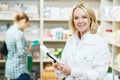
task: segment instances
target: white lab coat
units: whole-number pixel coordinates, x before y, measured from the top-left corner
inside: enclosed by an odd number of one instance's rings
[[[69,64],[71,67],[71,75],[67,76],[66,79],[67,80],[103,80],[104,77],[107,72],[109,64],[110,57],[110,53],[108,45],[106,41],[102,38],[96,34],[92,34],[89,32],[85,34],[82,38],[83,39],[80,39],[76,36],[71,36],[70,38],[67,42],[63,51],[61,61],[65,64]]]

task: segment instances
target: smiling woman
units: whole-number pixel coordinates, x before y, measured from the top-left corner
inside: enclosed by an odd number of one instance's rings
[[[78,27],[83,25],[87,27],[84,27],[83,30],[84,28],[87,33],[89,31],[93,34],[95,34],[97,31],[98,26],[96,18],[94,11],[89,5],[84,3],[84,4],[77,3],[79,4],[75,4],[75,7],[74,5],[73,9],[69,22],[69,26],[73,33],[74,34],[78,33],[80,29],[81,30],[82,30],[82,28],[78,28]],[[81,36],[85,34],[84,29],[83,31],[80,31]]]
[[[73,33],[73,34],[68,40],[63,51],[61,61],[63,62],[58,62],[53,64],[53,65],[55,69],[61,71],[61,73],[57,73],[57,71],[56,72],[59,76],[64,74],[65,76],[65,80],[103,80],[104,77],[108,69],[110,57],[110,53],[108,45],[104,40],[104,39],[96,34],[98,26],[96,19],[95,14],[93,10],[88,4],[82,3],[77,3],[79,4],[75,4],[75,5],[73,8],[71,16],[69,22],[69,26]]]
[[[84,11],[80,8],[76,8],[74,11],[74,16],[73,14],[74,20],[75,29],[79,32],[80,32],[80,37],[81,35],[80,39],[86,32],[89,32],[89,27],[91,22],[90,21]]]

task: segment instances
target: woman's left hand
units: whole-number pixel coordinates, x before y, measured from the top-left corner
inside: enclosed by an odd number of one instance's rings
[[[27,50],[29,53],[32,49],[32,45],[29,45],[27,49]]]
[[[61,73],[66,75],[70,75],[71,73],[71,67],[69,65],[65,64],[62,65]]]

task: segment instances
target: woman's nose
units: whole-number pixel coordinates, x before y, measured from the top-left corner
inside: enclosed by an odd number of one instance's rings
[[[78,22],[81,23],[84,21],[81,19],[79,19]]]

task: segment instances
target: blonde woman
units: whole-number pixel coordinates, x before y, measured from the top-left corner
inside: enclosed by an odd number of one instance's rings
[[[30,51],[31,50],[31,46],[28,45],[23,33],[24,30],[28,27],[29,21],[29,16],[28,18],[27,14],[23,13],[17,13],[14,18],[14,22],[12,26],[7,30],[5,37],[5,41],[7,46],[8,52],[7,58],[5,71],[5,75],[8,79],[12,80],[16,80],[20,75],[24,73],[28,73],[27,64],[27,51]],[[27,80],[29,80],[28,78]]]
[[[77,3],[79,4],[75,4],[74,8],[73,8],[71,16],[69,22],[69,26],[73,33],[73,34],[68,40],[63,51],[61,61],[63,62],[58,62],[53,64],[55,69],[61,72],[59,75],[59,76],[63,74],[64,76],[65,74],[65,80],[103,80],[108,69],[109,64],[110,54],[108,44],[104,41],[105,40],[96,34],[98,26],[96,19],[95,14],[92,8],[86,4],[84,3]],[[56,73],[58,74],[57,71]]]

